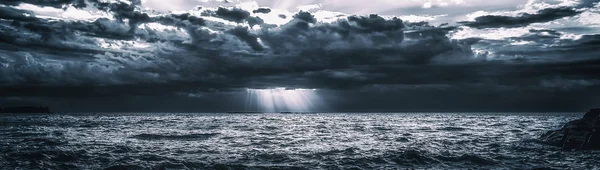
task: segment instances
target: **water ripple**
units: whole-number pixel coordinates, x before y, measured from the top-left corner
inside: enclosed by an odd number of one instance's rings
[[[144,140],[206,140],[219,134],[217,133],[211,133],[207,134],[192,134],[178,135],[174,135],[154,134],[143,134],[135,135],[131,138],[134,138]]]
[[[582,116],[578,114],[455,113],[444,114],[428,113],[369,114],[249,114],[241,115],[219,114],[96,114],[0,116],[0,169],[219,169],[385,169],[408,168],[455,169],[530,169],[534,168],[551,169],[598,169],[600,151],[564,151],[559,148],[545,145],[536,138],[547,130],[560,127],[563,123]]]

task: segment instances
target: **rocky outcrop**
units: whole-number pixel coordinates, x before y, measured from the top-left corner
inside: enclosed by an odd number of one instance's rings
[[[595,150],[600,150],[600,109],[593,109],[585,114],[583,118],[566,123],[561,129],[555,130],[550,131],[541,136],[541,140],[551,145],[562,147],[564,149],[572,149]]]
[[[51,113],[49,108],[47,107],[39,107],[25,106],[23,107],[0,107],[0,113]]]

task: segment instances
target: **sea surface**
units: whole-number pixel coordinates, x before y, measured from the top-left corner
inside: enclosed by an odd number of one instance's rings
[[[330,113],[308,114],[245,114],[193,113],[107,113],[100,114],[12,115],[0,115],[0,169],[392,169],[415,168],[446,169],[525,169],[542,168],[565,169],[600,169],[600,152],[568,150],[546,145],[537,138],[548,130],[558,128],[568,121],[582,117],[582,114],[566,113]]]

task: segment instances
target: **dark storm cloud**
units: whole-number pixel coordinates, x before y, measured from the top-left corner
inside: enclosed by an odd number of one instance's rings
[[[130,3],[121,2],[113,3],[106,2],[102,2],[95,0],[91,0],[95,7],[101,10],[107,11],[113,13],[114,17],[119,21],[123,22],[124,19],[128,19],[128,23],[130,27],[129,32],[134,32],[139,24],[149,22],[151,19],[148,14],[140,12],[139,13],[139,9],[141,5],[141,0],[131,0]]]
[[[93,30],[95,26],[77,22],[49,21],[43,19],[39,19],[35,22],[25,21],[0,21],[0,32],[3,36],[5,40],[0,42],[0,50],[17,51],[37,52],[54,55],[63,54],[67,58],[75,53],[82,56],[90,56],[96,53],[104,53],[104,51],[95,48],[96,44],[88,42],[82,42],[85,40],[76,37],[73,31],[84,30],[91,34],[99,34],[104,33],[99,30]],[[74,42],[78,42],[81,44],[66,44],[61,41],[70,40]]]
[[[135,29],[135,25],[149,21],[149,15],[139,12],[137,8],[141,5],[141,0],[134,0],[128,1],[131,3],[119,2],[107,2],[96,0],[5,0],[7,1],[0,2],[0,4],[12,5],[15,6],[24,3],[31,4],[44,7],[65,8],[70,5],[74,6],[76,8],[83,8],[88,7],[88,4],[90,4],[97,9],[107,11],[113,13],[116,19],[123,21],[123,19],[128,19],[132,29]]]
[[[246,19],[248,23],[249,26],[252,27],[256,25],[260,25],[264,24],[264,20],[259,17],[250,17]]]
[[[237,22],[241,22],[247,18],[250,17],[250,12],[246,11],[242,9],[236,8],[229,9],[221,7],[219,7],[217,11],[215,13],[217,16],[230,21]]]
[[[377,15],[372,15],[365,17],[353,16],[330,23],[320,23],[311,25],[305,20],[312,21],[311,17],[301,17],[283,26],[281,30],[261,33],[259,37],[270,49],[278,53],[301,56],[297,59],[303,61],[318,60],[315,64],[349,66],[362,63],[366,64],[389,63],[415,63],[425,64],[430,62],[435,58],[443,60],[461,60],[454,54],[460,54],[466,58],[472,55],[469,42],[465,41],[450,40],[446,35],[453,28],[426,26],[419,27],[419,30],[415,30],[405,33],[403,21],[397,18],[385,19]],[[301,12],[296,16],[310,16]],[[405,34],[411,37],[405,40]]]
[[[22,3],[33,4],[33,5],[54,7],[57,8],[62,8],[71,5],[77,8],[83,8],[88,7],[88,4],[100,10],[106,11],[112,13],[116,19],[122,22],[125,19],[127,19],[130,26],[130,33],[136,28],[138,24],[145,23],[150,21],[150,17],[146,14],[138,11],[142,2],[139,0],[131,0],[130,3],[122,2],[106,2],[95,0],[30,0],[9,0],[4,3],[11,5],[18,5]]]
[[[368,17],[360,16],[352,16],[348,17],[348,21],[355,22],[360,26],[366,30],[364,31],[371,32],[390,31],[394,31],[402,29],[405,27],[403,21],[397,18],[393,18],[392,20],[387,20],[377,15],[372,14]]]
[[[97,48],[95,43],[79,46],[63,46],[59,40],[73,41],[81,38],[70,36],[73,29],[85,35],[113,40],[130,40],[134,38],[140,38],[149,42],[170,42],[150,34],[140,34],[147,30],[131,30],[138,24],[119,24],[120,20],[114,21],[102,18],[90,23],[82,22],[50,22],[43,20],[35,23],[47,29],[30,29],[39,34],[61,35],[66,38],[57,39],[56,44],[41,44],[49,48],[66,49],[49,56],[46,50],[31,54],[15,52],[13,58],[20,58],[20,62],[5,60],[5,63],[21,63],[21,67],[38,68],[35,72],[16,69],[4,69],[6,75],[2,81],[14,83],[69,84],[117,84],[141,82],[146,83],[179,80],[195,83],[207,82],[222,82],[229,86],[221,85],[213,87],[218,89],[239,88],[256,86],[265,87],[281,84],[310,88],[309,82],[314,78],[335,80],[345,73],[336,72],[337,69],[347,70],[359,65],[371,65],[367,67],[396,63],[427,63],[442,54],[448,54],[468,49],[469,44],[451,41],[445,35],[449,29],[429,26],[417,32],[404,45],[404,26],[402,21],[396,18],[386,19],[376,15],[363,16],[352,16],[333,23],[318,23],[312,14],[304,11],[295,15],[295,19],[278,30],[263,30],[252,34],[247,27],[235,27],[226,31],[255,51],[268,51],[263,54],[256,54],[257,58],[247,58],[253,55],[228,52],[233,47],[225,46],[236,39],[209,33],[199,28],[205,25],[205,20],[186,14],[163,15],[142,20],[145,22],[155,22],[184,28],[191,37],[193,44],[182,44],[176,41],[172,42],[184,48],[180,60],[171,56],[176,53],[166,54],[155,53],[149,56],[127,54],[116,51],[105,54]],[[103,4],[99,8],[113,13],[116,19],[120,18],[135,19],[135,7],[129,7],[122,4],[113,5]],[[45,58],[60,58],[59,55],[88,57],[80,61],[67,61],[48,64]],[[143,64],[132,62],[127,62],[128,58],[140,58],[154,63],[141,70],[136,70]],[[66,74],[62,71],[40,71],[59,69],[58,64],[67,70],[87,70]],[[88,65],[82,61],[100,62],[99,65]],[[81,50],[98,52],[83,54],[75,52]],[[226,51],[216,51],[208,48],[212,47],[221,48]],[[48,79],[35,79],[39,75],[45,75]],[[330,72],[319,78],[320,72]],[[444,33],[434,34],[426,33],[440,31]],[[190,61],[192,55],[199,58]],[[192,68],[202,65],[208,66],[201,68]],[[350,80],[364,80],[364,78],[355,78]],[[266,46],[259,43],[260,38]],[[296,76],[299,80],[290,80]],[[336,87],[320,85],[318,87]],[[372,73],[382,75],[389,73]],[[223,39],[216,42],[212,39]],[[363,73],[355,72],[357,76]],[[15,34],[21,36],[27,34]],[[169,67],[178,68],[174,70]]]
[[[97,37],[119,40],[125,40],[133,38],[133,34],[129,32],[130,27],[125,26],[107,19],[101,18],[93,22],[79,21],[49,20],[36,18],[24,20],[13,18],[12,21],[0,21],[1,27],[6,28],[0,30],[3,35],[12,37],[8,41],[4,41],[6,50],[27,51],[39,51],[52,54],[66,53],[104,53],[104,51],[95,50],[97,44],[89,42],[82,42],[79,44],[73,44],[67,45],[62,41],[70,41],[74,42],[86,40],[76,35],[80,34]]]
[[[83,21],[74,21],[56,20],[40,19],[35,17],[32,12],[8,7],[1,7],[0,12],[3,15],[0,18],[12,20],[12,27],[24,29],[40,35],[46,41],[56,37],[62,37],[62,38],[73,35],[73,30],[80,31],[89,35],[96,35],[99,37],[121,39],[128,39],[133,38],[133,32],[139,23],[147,22],[150,20],[149,16],[135,11],[135,6],[140,4],[135,1],[130,5],[123,2],[115,3],[109,3],[94,1],[87,1],[87,2],[95,5],[98,9],[113,13],[116,19],[121,22],[125,19],[128,19],[129,23],[129,29],[127,33],[116,31],[120,28],[119,24],[112,24],[110,20],[101,18],[91,23]],[[47,6],[56,7],[66,5],[73,5],[78,8],[85,7],[86,1],[20,1],[22,2],[13,1],[13,6],[21,3],[28,3],[41,6]]]
[[[317,21],[315,17],[310,12],[300,11],[300,12],[294,15],[293,18],[294,18],[310,23],[316,23]]]
[[[80,39],[79,34],[93,37],[104,38],[111,40],[130,40],[137,37],[147,41],[156,41],[157,39],[151,36],[136,34],[136,29],[139,24],[152,22],[156,22],[165,25],[175,26],[190,29],[201,27],[205,24],[204,19],[194,16],[190,16],[190,13],[178,14],[162,15],[154,17],[150,17],[146,14],[138,11],[139,1],[129,4],[123,2],[111,3],[88,1],[89,3],[93,3],[96,8],[112,13],[117,20],[113,20],[106,18],[100,18],[91,22],[85,21],[52,20],[36,18],[31,11],[21,10],[8,7],[4,7],[0,8],[0,13],[4,14],[0,18],[11,20],[10,24],[6,23],[5,27],[22,31],[28,31],[34,34],[40,35],[45,42],[39,42],[34,46],[41,47],[48,46],[51,48],[62,49],[66,48],[65,52],[72,51],[77,51],[76,47],[58,47],[65,46],[50,40],[71,41]],[[15,32],[6,32],[4,37],[11,36],[8,40],[22,39],[26,37],[27,41],[18,41],[19,45],[35,43],[36,39],[30,39],[31,35],[24,32],[17,33]],[[123,19],[127,19],[128,23],[123,23]],[[96,46],[97,44],[91,43],[90,45]]]
[[[600,1],[600,0],[580,0],[578,5],[575,7],[580,8],[589,8],[594,7],[594,5],[598,4]]]
[[[32,4],[40,6],[52,7],[57,8],[62,8],[68,5],[72,5],[76,7],[86,7],[86,5],[85,0],[2,0],[0,3],[1,4],[15,6],[19,5],[23,3]]]
[[[14,20],[19,21],[33,21],[37,20],[37,19],[33,13],[29,11],[16,9],[14,8],[8,7],[4,7],[0,6],[0,19]]]
[[[230,33],[236,36],[249,45],[252,49],[256,51],[260,51],[264,50],[264,49],[260,43],[259,43],[256,35],[252,35],[249,31],[248,33],[248,28],[244,27],[237,27],[227,31]]]
[[[122,84],[132,82],[138,83],[143,82],[160,82],[164,80],[155,80],[157,75],[164,74],[165,68],[158,69],[162,67],[173,67],[169,62],[178,61],[177,56],[167,61],[145,54],[138,54],[125,53],[119,50],[112,50],[99,47],[99,43],[93,38],[102,38],[109,41],[131,40],[136,37],[149,42],[157,40],[157,35],[147,34],[154,32],[147,29],[137,32],[131,28],[137,24],[129,25],[135,15],[123,15],[131,21],[123,24],[122,21],[103,18],[98,19],[92,22],[38,19],[32,20],[13,17],[8,21],[0,21],[0,30],[2,34],[0,51],[3,51],[0,60],[4,67],[0,73],[0,82],[6,86],[22,84],[35,85],[73,85],[82,86],[104,84]],[[201,18],[181,14],[151,18],[152,20],[168,25],[179,26],[187,28],[196,28],[204,24]],[[178,77],[168,73],[162,78],[171,77],[175,81]],[[140,61],[134,62],[134,59],[146,61],[145,66],[138,65]],[[158,37],[162,41],[172,40]],[[135,70],[144,66],[144,70]]]
[[[581,13],[581,11],[577,11],[576,9],[568,7],[562,7],[560,8],[551,8],[543,9],[534,14],[523,13],[518,16],[514,17],[506,16],[490,15],[482,16],[475,18],[475,21],[469,22],[461,22],[462,24],[470,27],[479,28],[497,28],[501,27],[510,28],[521,27],[529,25],[535,23],[542,23],[560,19],[565,17],[569,17],[577,15]]]
[[[513,17],[512,16],[492,15],[488,15],[482,16],[475,18],[475,21],[458,22],[466,26],[483,29],[484,28],[513,28],[527,26],[534,23],[543,23],[552,21],[568,17],[572,17],[578,15],[587,10],[594,7],[600,0],[580,0],[578,4],[568,7],[557,7],[542,9],[533,14],[527,13],[521,13],[517,16]]]
[[[413,23],[377,15],[341,17],[333,22],[320,22],[312,13],[303,11],[294,14],[290,22],[279,26],[267,25],[262,18],[251,13],[268,13],[264,10],[250,12],[235,8],[203,9],[202,16],[196,16],[192,13],[149,15],[142,12],[139,0],[132,3],[87,1],[89,6],[111,14],[113,18],[100,18],[93,21],[74,21],[37,18],[32,12],[9,7],[0,7],[0,97],[27,97],[34,98],[53,97],[76,98],[89,96],[104,97],[116,96],[126,98],[131,96],[176,98],[186,94],[212,94],[218,92],[234,93],[246,88],[270,88],[277,87],[330,89],[336,91],[388,91],[418,89],[457,89],[461,88],[526,90],[569,90],[593,87],[599,85],[600,76],[592,73],[600,72],[600,64],[597,59],[599,40],[598,35],[586,35],[579,39],[561,38],[561,33],[554,30],[531,30],[530,34],[498,40],[475,38],[456,40],[449,38],[448,34],[461,28],[445,25],[433,26],[426,22]],[[478,28],[519,26],[574,15],[580,12],[570,8],[550,8],[534,14],[524,14],[518,17],[488,16],[466,24]],[[42,6],[63,7],[72,1],[51,2],[22,1]],[[479,56],[472,50],[474,45],[493,52],[494,56]],[[236,22],[237,26],[204,18],[215,17]],[[155,23],[169,27],[164,30],[151,27],[145,23]],[[488,61],[484,58],[511,58],[505,56],[523,56],[511,59]],[[527,45],[510,45],[519,41],[533,42]],[[4,4],[17,5],[17,1],[3,1]]]
[[[206,25],[205,24],[205,20],[201,18],[194,16],[193,16],[188,13],[183,13],[185,14],[173,14],[155,17],[151,19],[154,23],[155,22],[165,25],[175,26],[185,28],[195,28]]]
[[[255,10],[253,10],[253,13],[262,13],[267,14],[271,12],[272,10],[269,8],[259,8]]]
[[[600,53],[597,49],[600,47],[599,40],[600,39],[598,35],[583,35],[579,38],[573,39],[564,38],[562,33],[551,30],[530,30],[529,33],[518,37],[509,37],[503,40],[482,40],[478,41],[478,47],[493,51],[493,57],[500,57],[507,58],[510,60],[524,62],[561,62],[580,61],[595,60]],[[526,42],[523,44],[515,44],[515,42]]]
[[[351,16],[346,19],[342,19],[332,23],[318,23],[312,14],[305,12],[300,12],[294,16],[295,19],[283,26],[280,31],[262,32],[259,37],[273,49],[277,51],[281,50],[288,51],[307,50],[307,52],[323,49],[335,51],[337,49],[350,49],[355,48],[368,50],[380,45],[397,45],[403,41],[404,32],[400,29],[404,27],[402,21],[396,18],[389,20],[384,19],[376,15],[372,15],[368,17],[363,17]]]

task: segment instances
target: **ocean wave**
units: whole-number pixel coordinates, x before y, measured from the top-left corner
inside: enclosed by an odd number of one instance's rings
[[[500,116],[488,121],[488,117],[456,115],[439,117],[417,114],[410,115],[376,114],[273,115],[271,119],[263,115],[165,115],[97,115],[29,117],[0,117],[0,162],[0,169],[285,169],[514,169],[544,168],[565,169],[598,169],[600,151],[567,151],[541,143],[537,138],[542,133],[533,130],[559,127],[567,118],[558,116],[552,117],[513,116],[505,118]],[[6,125],[5,122],[23,122]],[[523,127],[517,122],[525,122]]]
[[[41,151],[19,152],[7,153],[5,159],[10,160],[18,160],[26,162],[28,161],[35,162],[43,161],[50,162],[72,162],[76,161],[80,159],[84,159],[88,158],[88,152],[83,150],[72,151],[52,150],[39,150]]]
[[[466,130],[466,128],[458,127],[441,127],[443,128],[439,128],[438,130],[447,131],[462,131]]]
[[[218,133],[199,133],[197,134],[189,134],[179,135],[159,134],[141,134],[132,136],[132,138],[134,138],[142,140],[205,140],[213,137],[218,135]]]
[[[68,143],[67,141],[59,140],[60,139],[44,138],[30,138],[32,139],[27,138],[29,139],[24,139],[20,142],[27,143],[38,145],[51,146],[55,146],[64,144]]]
[[[481,165],[493,165],[497,164],[497,162],[489,158],[486,158],[481,156],[470,154],[463,154],[463,155],[455,157],[456,156],[441,156],[435,157],[439,160],[447,162],[464,162],[472,164]]]
[[[341,149],[343,150],[338,149],[334,149],[329,151],[316,153],[314,154],[315,156],[324,157],[335,155],[340,155],[338,154],[347,155],[354,155],[359,153],[360,149],[355,147],[349,147],[351,148]]]
[[[396,156],[393,156],[392,160],[398,165],[405,166],[409,166],[428,165],[437,165],[441,164],[443,165],[441,161],[431,156],[431,154],[427,154],[417,150],[407,150]]]
[[[149,168],[137,165],[115,165],[111,166],[103,169],[106,170],[144,170]]]

